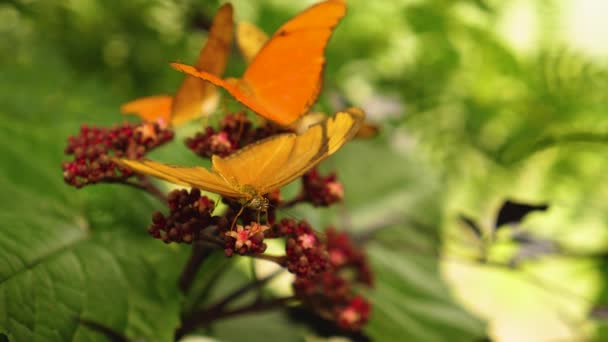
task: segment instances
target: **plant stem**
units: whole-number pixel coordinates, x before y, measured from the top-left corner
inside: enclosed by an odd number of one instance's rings
[[[190,289],[193,283],[197,273],[201,265],[204,261],[214,250],[210,248],[205,248],[199,243],[195,242],[192,246],[192,251],[190,256],[181,274],[179,281],[179,287],[182,293],[187,293]]]
[[[306,200],[305,196],[303,192],[302,192],[290,200],[282,202],[278,207],[279,209],[283,209],[290,208],[296,205],[297,204],[302,202]]]
[[[259,302],[254,302],[253,304],[235,309],[234,310],[224,311],[218,314],[211,317],[204,322],[207,324],[217,320],[240,315],[248,313],[257,313],[267,311],[281,307],[288,302],[296,299],[296,296],[289,296],[285,297],[276,298],[271,300]]]
[[[209,309],[195,312],[187,318],[182,321],[182,325],[176,330],[175,337],[176,341],[185,335],[200,327],[208,325],[214,321],[249,313],[257,313],[271,310],[282,307],[288,302],[295,299],[295,296],[289,296],[274,299],[262,302],[256,302],[233,310],[225,311],[221,308],[215,305]]]
[[[137,182],[127,180],[119,177],[113,178],[108,177],[104,178],[102,182],[96,184],[107,183],[116,184],[120,184],[124,185],[141,190],[143,190],[165,203],[167,202],[167,198],[165,194],[157,187],[152,183],[151,183],[147,177],[141,176]]]
[[[168,199],[166,194],[157,187],[150,181],[148,177],[144,176],[140,176],[142,177],[139,177],[139,184],[140,184],[142,189],[143,189],[160,200],[164,203],[167,203]]]
[[[252,255],[252,257],[263,260],[271,261],[276,263],[281,266],[286,266],[286,257],[284,256],[279,256],[262,254],[258,254],[256,255]]]
[[[104,335],[109,340],[113,342],[130,342],[129,338],[123,335],[119,332],[105,325],[98,322],[82,318],[77,318],[78,322],[83,325],[87,327]]]
[[[234,291],[228,295],[222,300],[209,308],[202,310],[205,311],[221,311],[231,302],[240,297],[246,293],[251,290],[260,288],[285,270],[280,269],[261,279],[257,279]]]

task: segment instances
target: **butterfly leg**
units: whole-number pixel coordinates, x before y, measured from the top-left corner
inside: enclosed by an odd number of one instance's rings
[[[245,207],[245,205],[242,205],[240,209],[234,218],[232,223],[231,226],[230,230],[233,230],[236,224],[236,222],[238,218],[242,213]]]

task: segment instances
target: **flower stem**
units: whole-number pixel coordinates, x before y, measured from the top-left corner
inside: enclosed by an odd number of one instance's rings
[[[168,202],[165,194],[157,187],[145,176],[141,176],[138,181],[130,181],[119,177],[113,178],[107,177],[103,179],[103,182],[97,184],[105,183],[120,184],[135,188],[141,190],[145,191],[158,199],[164,203]]]
[[[176,341],[185,335],[200,327],[206,326],[215,321],[248,313],[256,313],[268,311],[278,308],[283,307],[286,303],[295,299],[295,296],[288,296],[260,302],[254,302],[250,304],[233,310],[225,310],[217,304],[208,309],[194,312],[188,317],[182,321],[182,325],[176,330],[175,337]]]
[[[105,325],[98,322],[82,318],[77,318],[78,322],[83,325],[87,327],[104,335],[109,340],[113,342],[130,342],[130,339],[119,332]]]
[[[260,288],[279,274],[283,272],[283,269],[280,269],[261,279],[257,279],[234,291],[228,295],[222,300],[204,311],[221,311],[231,302],[245,294],[251,290]]]
[[[142,189],[143,189],[160,200],[164,203],[168,201],[166,194],[157,187],[150,181],[148,177],[144,176],[141,176],[138,183],[140,184]]]
[[[181,274],[179,281],[179,288],[182,293],[187,293],[190,289],[201,265],[214,250],[210,248],[206,248],[199,243],[194,243],[192,246],[192,251],[190,256]]]
[[[281,266],[286,266],[286,257],[284,256],[280,256],[261,254],[255,254],[257,255],[252,255],[252,257],[263,260],[271,261],[276,263]]]
[[[279,209],[283,209],[290,208],[294,206],[299,203],[304,202],[306,199],[304,192],[302,192],[290,200],[282,202],[278,207]]]

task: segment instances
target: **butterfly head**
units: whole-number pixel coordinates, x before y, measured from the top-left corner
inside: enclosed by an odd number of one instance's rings
[[[240,191],[250,196],[244,199],[241,203],[245,206],[258,211],[266,211],[269,206],[269,200],[259,193],[253,186],[248,185],[244,185],[240,187]]]
[[[268,210],[269,204],[269,200],[266,198],[262,196],[256,196],[252,198],[245,204],[245,205],[250,208],[260,211],[264,212]]]

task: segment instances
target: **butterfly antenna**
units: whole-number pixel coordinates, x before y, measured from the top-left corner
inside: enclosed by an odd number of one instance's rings
[[[286,209],[278,207],[279,206],[274,206],[270,204],[269,203],[269,207],[271,207],[285,215],[296,220],[300,220],[301,219],[289,213]]]

